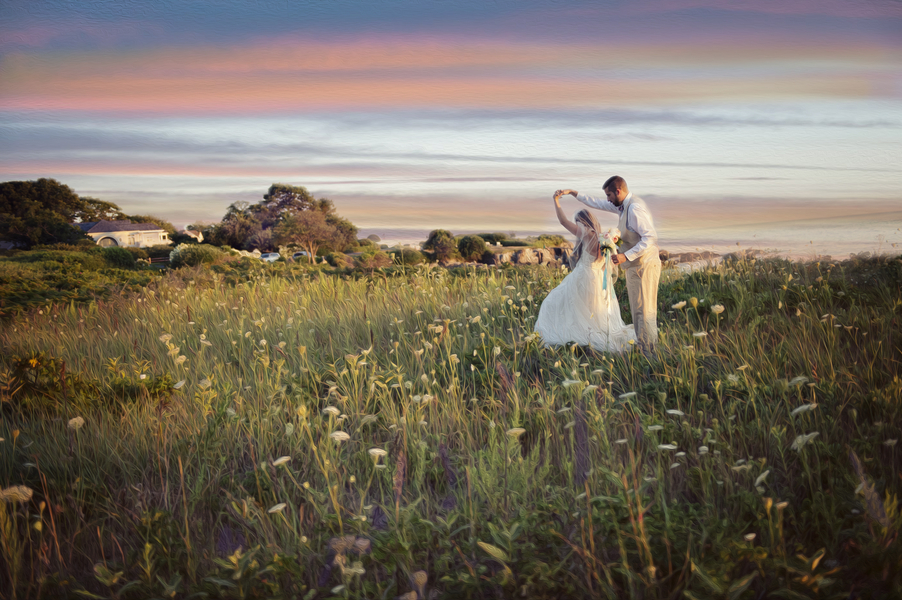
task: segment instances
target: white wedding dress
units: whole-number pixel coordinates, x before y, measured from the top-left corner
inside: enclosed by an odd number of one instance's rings
[[[555,289],[550,292],[541,305],[534,330],[540,334],[545,344],[553,346],[575,343],[590,346],[597,351],[622,352],[629,350],[630,341],[636,339],[633,325],[625,325],[620,314],[620,309],[613,287],[612,270],[613,266],[609,258],[598,261],[588,248],[597,249],[598,245],[596,240],[594,244],[586,243],[576,266]],[[581,226],[580,235],[585,231]],[[591,233],[589,239],[596,238]]]

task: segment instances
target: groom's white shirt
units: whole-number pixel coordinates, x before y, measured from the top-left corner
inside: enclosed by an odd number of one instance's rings
[[[624,200],[620,207],[615,206],[606,198],[599,198],[580,193],[576,196],[577,200],[590,207],[620,215],[622,214],[624,206],[629,205],[630,209],[627,215],[627,228],[640,236],[639,242],[623,254],[631,261],[642,255],[648,247],[657,245],[657,235],[651,215],[644,202],[630,203],[633,196],[631,191]]]

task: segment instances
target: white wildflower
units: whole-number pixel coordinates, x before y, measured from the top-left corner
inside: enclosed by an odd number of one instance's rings
[[[812,410],[819,405],[816,403],[807,403],[809,404],[804,404],[791,411],[791,416],[795,416],[804,412]]]
[[[329,437],[339,443],[344,442],[350,440],[350,435],[343,431],[336,431],[331,433]]]
[[[815,437],[819,435],[819,432],[811,432],[813,433],[799,435],[794,441],[791,446],[791,449],[798,451],[806,445]]]

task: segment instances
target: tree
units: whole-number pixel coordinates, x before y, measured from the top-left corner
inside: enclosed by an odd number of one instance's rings
[[[453,234],[449,231],[441,229],[437,229],[432,231],[423,245],[423,249],[432,251],[438,260],[445,260],[453,256],[457,249],[457,245],[454,238]]]
[[[133,223],[149,223],[154,224],[163,229],[171,236],[175,234],[176,230],[172,223],[151,215],[128,215],[123,218],[131,221]]]
[[[317,208],[321,209],[312,195],[302,186],[291,186],[283,184],[272,184],[265,195],[263,201],[250,206],[249,208],[254,217],[264,229],[273,227],[279,223],[283,217]],[[331,207],[331,201],[326,201]]]
[[[335,251],[345,252],[357,245],[358,228],[351,222],[333,213],[326,216],[326,222],[337,230],[333,241],[329,245]]]
[[[337,214],[333,202],[327,198],[316,199],[304,187],[273,183],[260,202],[253,204],[243,201],[235,202],[229,206],[221,222],[204,231],[205,238],[216,244],[227,245],[236,248],[268,250],[277,244],[272,235],[280,224],[292,222],[289,218],[308,213],[318,213],[336,233],[327,237],[327,241],[321,242],[318,246],[337,251],[345,251],[356,246],[357,227]],[[282,229],[287,231],[287,223]],[[286,235],[283,230],[282,239]]]
[[[53,179],[42,178],[36,181],[15,181],[0,183],[0,238],[28,248],[37,244],[75,243],[87,236],[72,224],[85,204],[71,188]]]
[[[334,226],[329,224],[321,211],[310,210],[284,216],[278,225],[273,228],[273,240],[280,245],[296,244],[308,252],[308,260],[312,263],[320,246],[335,241],[338,231]]]
[[[481,257],[486,248],[485,240],[481,237],[476,235],[468,235],[460,239],[457,248],[461,256],[466,260],[474,260]]]
[[[80,223],[97,222],[103,220],[111,221],[127,219],[126,215],[122,212],[118,205],[91,197],[80,197],[82,204],[81,208],[75,213],[74,218]]]
[[[239,201],[229,206],[225,215],[220,223],[212,227],[209,231],[204,230],[204,236],[217,245],[226,245],[236,248],[250,249],[254,248],[248,242],[255,234],[264,228],[251,211],[249,202]]]

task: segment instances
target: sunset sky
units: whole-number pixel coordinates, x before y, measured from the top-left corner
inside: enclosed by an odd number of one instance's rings
[[[556,231],[550,196],[560,186],[598,193],[605,178],[618,173],[652,206],[662,235],[687,240],[700,227],[709,240],[750,224],[822,222],[870,217],[886,224],[888,238],[902,223],[902,2],[895,0],[648,0],[580,2],[564,0],[188,1],[3,1],[0,8],[0,173],[2,181],[54,177],[82,194],[116,202],[126,211],[157,214],[180,226],[196,220],[217,221],[234,200],[258,201],[272,182],[305,186],[318,197],[331,197],[341,214],[362,228]]]

